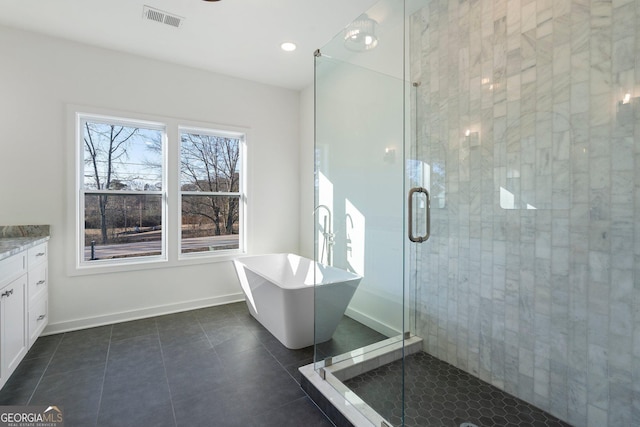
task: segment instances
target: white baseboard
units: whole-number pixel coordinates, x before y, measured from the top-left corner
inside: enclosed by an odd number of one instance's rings
[[[354,309],[350,307],[347,307],[345,314],[349,317],[382,334],[388,337],[393,337],[402,333],[399,331],[389,325],[378,320],[360,311]]]
[[[241,293],[234,294],[189,301],[122,312],[99,316],[73,320],[49,324],[41,335],[49,335],[100,326],[152,317],[196,309],[244,301],[244,295]]]

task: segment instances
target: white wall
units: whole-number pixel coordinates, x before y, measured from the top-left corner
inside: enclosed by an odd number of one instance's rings
[[[70,276],[67,266],[73,254],[74,231],[68,227],[67,216],[75,214],[67,208],[68,191],[74,191],[67,177],[69,150],[73,150],[74,141],[67,133],[66,105],[73,104],[249,128],[248,153],[248,249],[249,253],[297,251],[299,223],[299,96],[297,92],[218,75],[212,73],[75,43],[0,26],[0,128],[2,132],[0,162],[0,225],[50,224],[50,332],[234,300],[242,297],[230,261],[110,274]]]
[[[315,206],[314,195],[314,87],[311,85],[300,92],[300,158],[299,162],[300,168],[300,211],[299,250],[300,255],[313,259],[314,257],[314,239],[313,210]]]

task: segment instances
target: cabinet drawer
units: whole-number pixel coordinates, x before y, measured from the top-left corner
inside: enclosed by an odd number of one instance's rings
[[[46,242],[31,248],[27,250],[28,256],[28,265],[29,269],[30,269],[37,265],[46,261],[47,260],[48,252],[47,244]]]
[[[8,283],[25,272],[27,267],[26,262],[26,251],[18,254],[14,255],[0,261],[0,287]]]
[[[33,301],[39,297],[42,293],[46,292],[47,288],[47,278],[48,268],[47,263],[43,263],[31,269],[30,269],[28,273],[29,289],[28,288],[29,301]]]
[[[46,293],[41,298],[30,304],[29,311],[29,348],[34,343],[48,323],[48,299]]]

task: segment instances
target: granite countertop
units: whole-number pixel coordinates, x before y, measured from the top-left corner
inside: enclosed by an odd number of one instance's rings
[[[45,242],[49,240],[50,230],[49,225],[17,225],[15,226],[0,226],[0,260],[2,260],[32,247]]]
[[[34,237],[18,237],[0,238],[0,260],[4,259],[49,240],[49,236],[36,236]]]

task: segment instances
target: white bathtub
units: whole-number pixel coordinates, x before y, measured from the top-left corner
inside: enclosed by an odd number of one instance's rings
[[[315,298],[320,310],[315,330],[316,337],[315,341],[319,343],[331,339],[362,277],[335,267],[326,266],[293,254],[268,254],[238,258],[233,261],[250,313],[283,344],[289,349],[297,349],[313,345],[314,341],[314,272],[320,284],[316,287]]]

